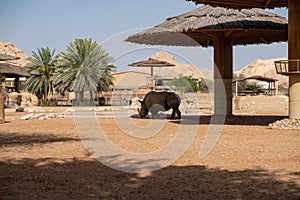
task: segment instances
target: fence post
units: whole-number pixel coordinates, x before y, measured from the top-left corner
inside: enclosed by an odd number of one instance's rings
[[[5,122],[5,118],[4,103],[4,94],[2,93],[0,93],[0,124],[4,124]]]

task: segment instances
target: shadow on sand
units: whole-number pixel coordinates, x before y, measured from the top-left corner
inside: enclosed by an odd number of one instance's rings
[[[289,181],[279,181],[274,173],[261,169],[234,171],[223,170],[214,168],[208,168],[204,166],[170,166],[151,173],[142,175],[125,173],[109,168],[95,160],[81,160],[77,159],[61,160],[57,160],[48,158],[33,160],[34,159],[13,160],[0,163],[0,168],[1,172],[0,179],[0,195],[2,199],[181,199],[273,199],[299,199],[300,195],[300,187],[293,180]],[[299,174],[293,174],[296,178],[300,178]]]
[[[0,139],[0,147],[3,154],[0,164],[0,199],[181,199],[275,199],[299,199],[300,195],[300,189],[299,182],[300,176],[299,172],[292,173],[284,171],[279,173],[287,173],[289,179],[284,181],[279,179],[277,173],[261,169],[252,169],[231,171],[199,165],[175,166],[168,166],[164,168],[150,173],[138,174],[131,174],[115,170],[104,165],[98,161],[86,155],[80,158],[59,159],[50,157],[33,159],[29,158],[5,160],[5,153],[19,145],[26,147],[21,149],[25,151],[29,145],[59,142],[70,142],[80,140],[74,137],[61,137],[50,134],[37,133],[30,135],[19,135],[16,133],[3,133]],[[199,117],[192,116],[188,116],[181,120],[174,120],[171,122],[192,122],[195,118],[199,125]],[[250,120],[254,118],[256,124],[262,125],[266,125],[266,122],[262,123],[262,118],[250,116],[243,120]],[[132,167],[127,163],[117,163],[116,165]],[[206,123],[205,120],[209,121],[210,117],[204,117],[200,123]],[[275,117],[268,117],[268,120],[275,120]],[[241,122],[230,122],[236,124],[241,124]],[[111,160],[117,160],[115,156]]]
[[[78,141],[80,141],[79,137],[78,139],[69,137],[60,137],[53,134],[36,133],[33,135],[21,135],[17,133],[13,133],[5,134],[1,133],[0,136],[0,148],[5,147],[10,147],[22,145],[23,146],[30,146],[36,144],[41,144],[59,142]]]
[[[217,124],[236,125],[249,125],[264,126],[268,126],[269,124],[282,119],[286,118],[286,116],[250,116],[234,115],[225,117],[223,116],[200,115],[186,115],[182,116],[182,119],[171,119],[170,120],[169,115],[163,115],[165,116],[159,118],[155,118],[155,120],[163,120],[167,119],[174,123],[178,124],[187,125],[195,125],[199,124],[199,125],[203,124],[207,125],[212,124]],[[132,115],[131,118],[140,118],[139,115]]]

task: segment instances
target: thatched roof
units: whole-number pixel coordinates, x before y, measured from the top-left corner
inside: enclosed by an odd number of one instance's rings
[[[156,60],[156,59],[149,58],[148,60],[137,62],[130,64],[128,64],[128,66],[143,67],[171,67],[176,65],[169,63],[165,61]]]
[[[16,60],[21,58],[20,57],[14,56],[3,54],[0,53],[0,61],[12,60]]]
[[[232,37],[233,45],[241,45],[267,43],[287,41],[287,34],[288,26],[287,19],[277,15],[257,8],[236,10],[210,6],[206,5],[184,14],[166,19],[163,23],[159,24],[140,33],[132,35],[125,40],[127,41],[140,44],[159,45],[182,46],[212,46],[218,33],[222,32],[225,33],[225,37]]]
[[[197,4],[207,4],[213,6],[220,6],[230,8],[240,9],[243,8],[269,8],[284,7],[288,7],[288,0],[185,0],[188,1],[192,1],[196,3]]]
[[[1,74],[5,74],[6,77],[15,77],[15,75],[17,75],[25,77],[29,77],[30,75],[27,70],[21,67],[14,65],[11,64],[6,62],[0,62],[0,72]]]
[[[260,81],[269,82],[274,82],[278,81],[278,79],[272,78],[267,77],[258,75],[255,75],[251,76],[241,79],[235,81],[241,81],[253,79]]]

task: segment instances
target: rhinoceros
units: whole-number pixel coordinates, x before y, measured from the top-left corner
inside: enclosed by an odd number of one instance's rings
[[[145,118],[148,114],[150,112],[152,116],[157,116],[158,112],[161,111],[167,111],[171,109],[172,108],[171,120],[172,119],[174,119],[176,113],[179,119],[181,119],[181,113],[179,109],[179,107],[181,100],[179,96],[176,93],[172,92],[158,92],[152,91],[148,93],[147,93],[143,100],[138,100],[141,104],[141,109],[138,110],[141,118]]]

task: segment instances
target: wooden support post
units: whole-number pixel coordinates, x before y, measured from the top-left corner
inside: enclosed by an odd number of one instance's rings
[[[3,91],[7,90],[6,89],[6,77],[3,73],[2,76],[2,77],[4,81],[2,82],[2,86],[1,86]]]
[[[15,88],[15,92],[20,92],[20,79],[18,75],[17,74],[14,80]]]
[[[300,21],[300,2],[297,0],[288,0],[288,59],[291,60],[296,59],[300,59],[300,25],[299,27]],[[300,95],[299,90],[300,92],[300,74],[293,74],[289,76],[289,100],[289,118],[296,119],[300,119]],[[289,71],[295,71],[297,68],[297,63],[295,62],[289,62]]]
[[[231,37],[225,37],[225,33],[221,32],[221,33],[216,34],[214,42],[214,65],[215,63],[214,72],[214,114],[219,115],[232,115],[232,81],[233,75],[232,58],[233,60],[232,50],[233,46]]]
[[[154,79],[153,66],[151,66],[151,91],[154,91],[155,85]]]
[[[2,93],[0,93],[0,124],[4,124],[5,122],[5,118],[4,103],[4,94]]]

